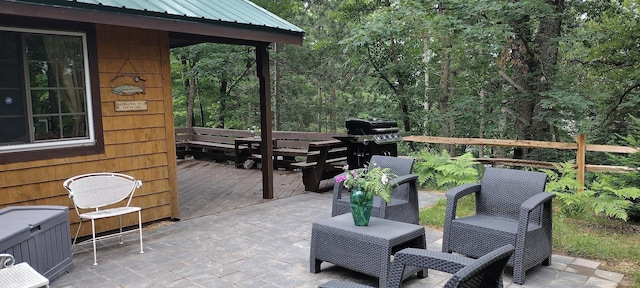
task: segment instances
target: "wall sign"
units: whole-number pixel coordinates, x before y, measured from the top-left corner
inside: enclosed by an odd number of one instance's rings
[[[145,94],[146,85],[145,84],[146,79],[137,72],[137,70],[131,61],[127,59],[120,68],[118,72],[114,78],[112,78],[110,82],[113,93],[120,96],[129,96],[137,94]],[[123,68],[128,62],[135,73],[122,73]]]
[[[140,101],[115,101],[115,111],[119,112],[124,111],[145,111],[148,109],[147,105],[147,101],[142,100]]]

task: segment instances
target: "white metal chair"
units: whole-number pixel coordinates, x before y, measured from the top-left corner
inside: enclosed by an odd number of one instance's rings
[[[80,223],[72,245],[75,246],[83,221],[87,220],[91,220],[92,226],[92,236],[94,259],[94,265],[97,265],[96,246],[96,240],[113,237],[120,237],[120,244],[124,243],[121,236],[125,233],[139,231],[140,245],[140,253],[144,253],[143,249],[141,211],[141,207],[130,206],[134,191],[142,186],[142,182],[129,175],[117,173],[92,173],[75,176],[64,181],[63,185],[69,192],[69,196],[73,201],[77,215],[80,219]],[[118,216],[119,220],[119,233],[96,237],[95,219]],[[128,214],[138,212],[138,228],[123,232],[122,225],[122,215]]]
[[[7,288],[26,288],[49,287],[49,280],[42,275],[29,265],[28,263],[24,262],[14,265],[16,259],[10,254],[0,254],[0,287]]]

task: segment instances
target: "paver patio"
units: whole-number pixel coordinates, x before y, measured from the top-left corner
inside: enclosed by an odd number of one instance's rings
[[[316,275],[309,272],[309,247],[312,221],[330,216],[331,193],[308,193],[183,221],[157,223],[144,228],[145,254],[139,254],[139,245],[134,234],[127,235],[124,245],[117,245],[117,239],[110,239],[98,246],[98,266],[93,266],[91,245],[77,247],[73,259],[75,265],[71,272],[53,280],[51,287],[281,287],[314,287],[332,279],[345,279],[371,285],[377,283],[376,279],[326,263],[322,263],[322,271]],[[511,274],[505,275],[505,287],[616,287],[624,275],[600,270],[598,262],[566,256],[554,255],[552,266],[534,268],[528,272],[525,285],[511,284]],[[410,278],[404,287],[441,287],[448,278],[448,274],[431,271],[426,279]],[[441,231],[426,228],[428,250],[439,250],[441,246]],[[422,203],[429,203],[440,195],[421,193]]]

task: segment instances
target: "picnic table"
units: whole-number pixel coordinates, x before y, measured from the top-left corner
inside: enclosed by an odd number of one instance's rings
[[[254,137],[250,137],[234,138],[235,164],[236,168],[243,168],[243,163],[253,155],[261,155],[261,149],[260,145],[262,142],[262,138],[253,136]],[[273,147],[277,147],[277,139],[272,139]]]
[[[320,181],[330,179],[343,172],[342,168],[347,159],[346,155],[347,151],[346,145],[342,141],[336,140],[325,140],[327,141],[312,142],[308,144],[309,146],[306,159],[307,160],[291,164],[292,167],[301,169],[303,174],[303,183],[307,191],[319,192],[320,188]]]
[[[320,181],[330,179],[342,172],[342,167],[346,160],[346,144],[333,138],[339,134],[329,133],[286,131],[273,131],[272,137],[274,164],[274,169],[283,168],[289,170],[298,169],[302,171],[305,190],[319,192]],[[261,148],[262,138],[253,136],[249,131],[228,129],[197,127],[176,129],[176,148],[179,159],[188,154],[197,157],[209,158],[219,161],[233,161],[236,168],[243,168],[246,159],[262,157]]]

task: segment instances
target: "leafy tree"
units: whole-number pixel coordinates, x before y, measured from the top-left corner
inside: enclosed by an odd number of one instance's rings
[[[585,96],[591,105],[587,107],[580,107],[583,115],[585,129],[594,140],[604,144],[617,140],[616,134],[626,135],[630,130],[631,119],[626,116],[630,115],[640,117],[637,107],[640,100],[640,51],[638,47],[640,43],[640,21],[638,13],[638,1],[586,1],[583,5],[575,7],[576,13],[581,16],[575,20],[572,37],[574,41],[568,43],[566,48],[567,60],[561,67],[570,74],[567,85],[573,85],[575,90]]]
[[[570,142],[578,133],[586,133],[592,143],[604,144],[618,141],[617,135],[631,135],[630,116],[638,117],[639,44],[638,1],[484,0],[473,1],[455,0],[324,0],[304,1],[282,0],[254,0],[260,5],[304,29],[306,38],[303,45],[273,45],[271,52],[272,63],[274,128],[282,130],[313,131],[341,131],[347,117],[377,117],[400,121],[400,127],[415,134],[461,137],[540,140]],[[259,122],[259,109],[253,47],[203,44],[172,50],[174,107],[177,125],[192,124],[244,129]],[[513,157],[560,162],[574,157],[566,151],[494,149],[491,156]],[[603,154],[590,154],[592,163],[615,162]],[[464,147],[450,147],[449,155],[464,154]],[[190,117],[186,111],[195,111]]]
[[[412,126],[409,117],[412,96],[407,93],[407,88],[415,84],[421,68],[420,63],[421,42],[419,38],[413,38],[410,33],[411,25],[392,25],[400,17],[398,9],[389,1],[383,1],[376,3],[369,1],[360,2],[356,1],[345,1],[340,10],[346,18],[359,17],[353,25],[352,33],[342,41],[348,52],[370,67],[368,76],[376,78],[387,86],[385,90],[391,92],[397,105],[399,114],[395,114],[403,120],[404,130],[410,131]],[[362,11],[371,11],[366,15],[362,15]]]
[[[255,68],[255,58],[253,49],[249,47],[208,43],[204,43],[185,47],[172,49],[172,57],[180,63],[179,68],[182,81],[178,82],[174,81],[174,85],[179,86],[173,91],[187,96],[186,123],[197,124],[201,126],[210,127],[244,129],[247,123],[255,123],[253,111],[259,111],[259,100],[257,89],[247,78]],[[199,114],[194,115],[193,110],[199,110]],[[241,91],[245,93],[236,93]]]
[[[274,127],[277,130],[281,130],[282,124],[282,118],[281,116],[284,112],[286,106],[282,104],[284,96],[282,92],[284,88],[282,81],[286,78],[282,71],[283,62],[287,59],[282,55],[287,54],[283,50],[288,48],[283,44],[273,43],[273,61],[272,68],[274,72],[273,75],[273,93],[272,91],[273,101]],[[303,8],[303,4],[301,1],[287,0],[254,0],[253,2],[265,8],[271,12],[285,19],[293,18],[297,15],[299,15]]]

